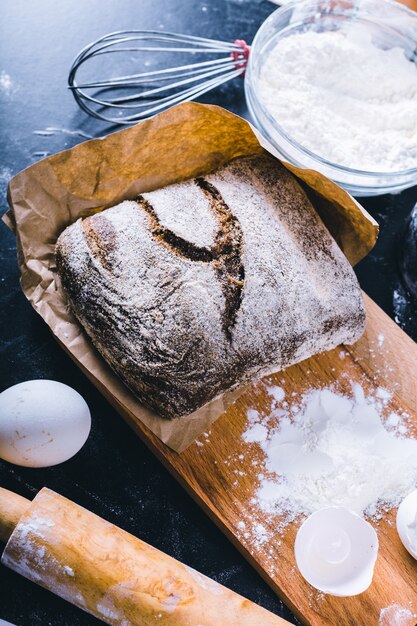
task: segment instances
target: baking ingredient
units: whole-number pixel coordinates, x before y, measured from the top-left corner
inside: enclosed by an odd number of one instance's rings
[[[404,546],[411,555],[417,560],[417,488],[407,496],[401,503],[397,511],[396,524],[400,538]]]
[[[256,496],[260,506],[267,512],[279,515],[289,521],[301,514],[308,515],[322,508],[333,506],[343,506],[357,513],[378,516],[381,510],[398,504],[417,484],[417,441],[407,437],[407,416],[389,411],[390,394],[381,387],[366,398],[360,385],[354,384],[352,398],[326,388],[309,391],[299,402],[285,408],[283,403],[272,411],[268,429],[259,429],[260,421],[266,427],[266,419],[251,412],[248,429],[243,437],[253,445],[260,445],[265,454],[265,471],[261,476]]]
[[[32,380],[17,384],[0,393],[0,457],[18,465],[30,467],[46,467],[66,461],[78,452],[85,442],[90,432],[91,418],[89,409],[82,396],[69,386],[52,380]]]
[[[387,607],[382,608],[380,611],[379,626],[415,626],[415,619],[417,615],[408,608],[402,606],[397,603],[393,603]]]
[[[3,70],[0,73],[0,91],[1,91],[6,94],[9,94],[12,88],[12,82],[11,78],[9,74]]]
[[[374,44],[368,31],[357,25],[344,30],[325,32],[310,31],[285,37],[278,41],[261,68],[258,94],[269,112],[292,138],[319,156],[337,164],[366,171],[393,172],[417,167],[417,66],[407,58],[401,48],[382,49]]]
[[[166,418],[185,417],[200,409],[214,415],[213,408],[221,396],[254,379],[266,371],[275,371],[342,343],[353,343],[363,334],[365,319],[364,303],[357,279],[345,256],[331,237],[295,178],[269,154],[234,160],[204,177],[181,182],[146,193],[135,201],[127,201],[67,226],[58,239],[56,249],[57,270],[72,310],[103,357],[140,400]],[[214,400],[211,409],[204,406]]]
[[[376,532],[371,525],[358,515],[342,507],[329,507],[316,512],[306,519],[298,531],[294,546],[296,562],[301,573],[308,582],[322,592],[337,596],[352,596],[361,593],[367,589],[372,582],[373,572],[378,552],[378,540]]]

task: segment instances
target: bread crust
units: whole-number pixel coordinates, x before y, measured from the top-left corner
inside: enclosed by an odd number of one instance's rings
[[[343,343],[354,343],[364,330],[365,312],[361,292],[353,270],[322,222],[296,179],[272,157],[265,155],[238,159],[211,174],[144,194],[135,201],[126,202],[68,226],[57,240],[56,255],[58,272],[72,310],[103,357],[141,401],[164,417],[173,418],[189,414],[229,389]]]

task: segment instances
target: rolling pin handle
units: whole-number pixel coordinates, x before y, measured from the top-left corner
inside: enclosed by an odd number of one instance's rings
[[[7,543],[12,533],[31,502],[27,499],[6,489],[0,487],[0,541]]]

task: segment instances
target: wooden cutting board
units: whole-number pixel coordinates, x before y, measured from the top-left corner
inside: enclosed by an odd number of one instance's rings
[[[279,530],[279,518],[264,513],[253,501],[262,468],[263,453],[257,445],[244,443],[242,436],[247,427],[247,411],[251,408],[267,413],[271,406],[271,399],[263,380],[252,387],[214,423],[210,430],[180,455],[169,449],[132,415],[123,412],[124,417],[143,440],[303,623],[316,626],[415,626],[417,622],[417,563],[403,548],[395,529],[395,510],[391,512],[375,525],[379,535],[380,549],[372,585],[364,594],[350,598],[336,598],[316,592],[300,575],[295,565],[293,545],[299,523],[290,524],[283,532]],[[352,381],[360,383],[367,393],[381,386],[394,393],[387,409],[399,412],[406,411],[411,417],[410,434],[417,437],[417,345],[371,300],[365,296],[367,308],[367,328],[364,336],[355,346],[342,346],[330,352],[319,355],[266,379],[269,385],[278,385],[285,390],[287,398],[295,399],[310,388],[332,385],[349,396],[352,392]],[[259,523],[267,532],[260,531]]]

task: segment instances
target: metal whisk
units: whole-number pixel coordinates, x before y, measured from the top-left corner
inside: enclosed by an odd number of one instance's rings
[[[72,64],[68,79],[68,84],[78,105],[87,113],[99,119],[116,124],[132,124],[178,103],[193,100],[212,89],[244,73],[249,53],[249,46],[242,40],[237,40],[233,43],[166,32],[133,30],[115,32],[98,39],[87,46],[79,53]],[[136,69],[138,65],[138,57],[144,67],[150,67],[160,61],[163,53],[169,53],[170,57],[176,52],[181,60],[181,53],[190,53],[200,57],[193,63],[155,69],[98,80],[87,79],[76,82],[77,74],[81,67],[88,72],[97,57],[117,53],[118,67],[131,64]],[[217,55],[214,59],[202,60],[200,55]],[[149,61],[143,60],[147,55],[151,55]],[[106,67],[110,61],[106,56]]]

